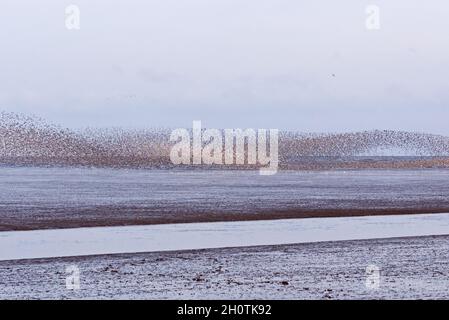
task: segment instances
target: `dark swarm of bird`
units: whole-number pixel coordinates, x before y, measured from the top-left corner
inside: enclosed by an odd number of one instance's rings
[[[122,168],[169,168],[174,167],[170,160],[170,151],[174,143],[169,141],[171,129],[134,129],[112,128],[105,129],[91,128],[76,130],[64,128],[47,122],[37,117],[7,112],[0,112],[0,165],[57,166],[76,166]],[[439,135],[411,132],[384,130],[375,130],[349,133],[303,133],[287,131],[281,131],[279,135],[279,165],[281,169],[306,170],[344,168],[426,168],[449,167],[449,137]],[[252,168],[256,165],[226,166],[232,168]]]

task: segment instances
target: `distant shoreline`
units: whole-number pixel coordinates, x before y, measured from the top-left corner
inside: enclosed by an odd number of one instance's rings
[[[88,168],[121,169],[192,170],[237,170],[254,171],[258,170],[263,166],[257,165],[207,165],[203,164],[197,165],[173,165],[168,158],[162,157],[158,158],[138,157],[122,157],[118,156],[105,159],[101,159],[94,157],[59,157],[51,158],[23,156],[7,157],[0,155],[0,167],[22,167],[63,168]],[[280,159],[279,170],[284,171],[301,171],[344,170],[385,169],[449,169],[449,156],[299,156],[291,159]]]

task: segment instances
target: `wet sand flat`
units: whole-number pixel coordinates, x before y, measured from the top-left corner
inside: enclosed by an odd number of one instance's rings
[[[257,171],[209,170],[145,170],[68,168],[2,167],[0,171],[0,231],[109,226],[225,221],[372,215],[378,215],[449,212],[449,169],[430,169],[299,171],[279,171],[275,176],[260,176]]]
[[[233,248],[101,256],[11,261],[0,262],[0,299],[154,299],[211,299],[215,298],[228,299],[407,299],[449,299],[449,236],[426,237],[333,242],[240,248]],[[80,290],[68,290],[65,283],[67,266],[78,266],[80,273]],[[376,265],[380,270],[379,289],[366,287],[367,265]]]

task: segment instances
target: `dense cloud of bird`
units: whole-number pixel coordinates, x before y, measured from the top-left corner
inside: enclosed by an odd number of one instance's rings
[[[7,112],[0,112],[0,164],[8,165],[83,166],[121,168],[171,167],[170,150],[174,143],[169,140],[171,129],[134,129],[112,128],[107,129],[91,128],[80,130],[67,129],[50,123],[37,117]],[[279,156],[281,169],[354,168],[449,167],[449,137],[438,135],[413,132],[382,130],[347,133],[305,133],[282,131],[279,136]],[[399,154],[409,155],[409,157],[391,157]]]

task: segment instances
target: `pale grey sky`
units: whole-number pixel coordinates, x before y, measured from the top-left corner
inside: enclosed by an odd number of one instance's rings
[[[69,127],[99,126],[172,127],[190,127],[193,120],[200,120],[208,127],[274,128],[304,131],[349,131],[369,129],[388,129],[421,131],[449,134],[449,3],[445,0],[420,1],[416,0],[365,1],[359,0],[151,0],[147,1],[129,0],[74,0],[70,2],[50,0],[2,0],[0,14],[0,110],[32,113]],[[80,30],[67,30],[65,26],[65,7],[75,3],[80,9]],[[376,4],[380,10],[380,30],[368,30],[365,25],[366,17],[365,7]]]

